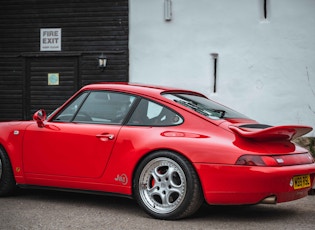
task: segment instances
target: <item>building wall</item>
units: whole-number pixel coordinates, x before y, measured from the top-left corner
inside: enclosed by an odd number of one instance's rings
[[[130,81],[175,86],[196,90],[263,123],[272,125],[291,124],[306,124],[315,128],[315,15],[315,0],[266,0],[265,8],[265,0],[223,0],[219,1],[203,0],[171,0],[172,6],[172,17],[170,21],[164,20],[164,4],[166,0],[129,0],[130,12],[129,20],[130,30],[129,44],[130,58]],[[214,92],[214,54],[218,54],[216,62],[216,91]],[[266,8],[266,18],[264,14]]]
[[[2,0],[0,8],[0,120],[30,119],[35,111],[42,108],[46,109],[48,113],[52,111],[63,103],[80,87],[89,83],[103,81],[128,81],[129,56],[128,49],[128,0],[44,0]],[[41,29],[60,29],[61,37],[45,37],[60,40],[60,50],[44,50],[40,47],[45,39],[40,37]],[[102,72],[98,67],[98,57],[102,54],[106,55],[108,59],[106,69]],[[54,85],[48,81],[50,75],[59,76],[59,83]]]

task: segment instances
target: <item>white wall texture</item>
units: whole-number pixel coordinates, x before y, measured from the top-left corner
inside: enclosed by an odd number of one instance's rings
[[[198,91],[217,101],[243,113],[262,123],[273,125],[296,124],[310,125],[315,128],[315,0],[267,0],[267,21],[263,16],[263,0],[172,0],[172,21],[164,21],[164,0],[130,0],[130,38],[129,42],[130,54],[130,82],[146,83],[179,87]],[[218,53],[217,70],[217,93],[213,92],[213,81],[214,62],[211,53]],[[310,135],[315,135],[314,130]]]

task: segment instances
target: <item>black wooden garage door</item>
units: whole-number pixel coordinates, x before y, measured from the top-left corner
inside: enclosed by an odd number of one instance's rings
[[[26,59],[26,91],[27,93],[25,98],[26,110],[26,118],[30,119],[34,113],[39,109],[45,109],[48,114],[53,111],[65,102],[78,88],[78,57],[41,57],[39,58],[33,57]]]

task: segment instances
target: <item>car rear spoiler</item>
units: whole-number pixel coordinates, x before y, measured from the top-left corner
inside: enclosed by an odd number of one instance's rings
[[[288,125],[286,126],[278,126],[268,127],[263,129],[259,129],[237,126],[229,126],[230,131],[231,130],[236,134],[242,137],[258,141],[284,140],[288,140],[289,141],[297,138],[308,133],[313,130],[313,128],[308,126],[292,125]]]

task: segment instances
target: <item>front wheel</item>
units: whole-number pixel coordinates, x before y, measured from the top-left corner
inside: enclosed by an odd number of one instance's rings
[[[197,211],[203,202],[203,196],[197,174],[189,161],[180,155],[169,151],[160,151],[152,154],[145,158],[140,164],[136,171],[134,179],[134,195],[140,206],[150,215],[159,219],[178,219],[186,217]]]
[[[5,151],[0,147],[0,196],[4,196],[9,195],[13,192],[16,186],[15,180],[13,174],[11,166],[10,161]]]

